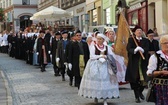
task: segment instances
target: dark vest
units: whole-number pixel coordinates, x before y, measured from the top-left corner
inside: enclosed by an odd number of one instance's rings
[[[157,58],[157,62],[158,62],[156,71],[167,70],[168,70],[168,61],[167,61],[163,58],[159,56],[161,55],[156,53]],[[165,77],[159,76],[157,76],[157,78],[161,78],[168,79],[168,76],[163,76]]]
[[[100,55],[101,51],[99,50],[98,49],[95,45],[95,51],[96,49],[95,54],[96,55]],[[107,52],[108,50],[106,45],[106,50],[105,50],[103,55],[107,55]]]

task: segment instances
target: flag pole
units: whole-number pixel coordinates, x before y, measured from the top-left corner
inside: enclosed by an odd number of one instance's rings
[[[121,10],[120,15],[122,15],[123,16],[125,21],[126,21],[126,24],[128,28],[133,39],[136,45],[137,47],[138,45],[138,44],[136,40],[133,35],[133,33],[129,27],[129,26],[125,17],[123,14],[123,12]],[[139,52],[143,60],[145,60],[145,58],[142,52],[140,50]]]

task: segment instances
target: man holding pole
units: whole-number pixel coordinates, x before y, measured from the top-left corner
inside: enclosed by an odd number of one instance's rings
[[[149,44],[147,39],[142,37],[142,28],[138,26],[135,26],[134,30],[133,28],[134,35],[128,39],[127,49],[128,53],[128,63],[126,73],[125,80],[130,82],[131,89],[135,90],[134,91],[136,104],[141,102],[140,99],[144,100],[145,98],[143,94],[142,93],[144,89],[147,84],[146,83],[147,76],[146,73],[148,61],[147,59],[148,57]]]

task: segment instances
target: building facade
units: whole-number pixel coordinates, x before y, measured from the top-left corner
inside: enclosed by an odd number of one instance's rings
[[[103,24],[106,25],[111,24],[116,25],[116,13],[117,15],[116,11],[116,7],[118,0],[102,0],[103,2],[103,18],[102,16],[103,20]]]
[[[60,3],[59,2],[61,1],[59,0],[38,0],[38,11],[40,11],[48,7],[53,6],[60,7],[60,4],[59,6]]]
[[[148,0],[148,28],[149,28],[153,29],[151,28],[156,27],[159,35],[161,35],[168,34],[168,0]]]
[[[32,22],[30,19],[30,18],[37,10],[37,5],[38,1],[36,0],[0,0],[0,4],[1,8],[5,9],[4,10],[5,20],[3,25],[3,29],[1,30],[5,30],[5,29],[9,31],[12,30],[16,32],[20,30],[20,29],[22,30],[26,28],[27,27],[31,26]]]
[[[147,0],[131,0],[130,2],[129,0],[128,6],[129,4],[129,8],[127,12],[128,16],[128,21],[129,25],[137,25],[141,27],[142,27],[142,28],[145,33],[148,31],[148,14],[147,16],[148,12],[148,10],[147,6],[148,8]]]
[[[60,0],[60,7],[63,9],[72,13],[73,17],[69,18],[66,18],[61,21],[65,23],[65,25],[72,25],[77,29],[82,30],[80,31],[84,31],[86,30],[85,28],[88,23],[87,20],[88,22],[88,15],[86,13],[86,0]]]

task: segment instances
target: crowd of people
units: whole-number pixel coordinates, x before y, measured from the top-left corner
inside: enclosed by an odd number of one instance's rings
[[[79,30],[73,31],[61,30],[63,31],[54,31],[47,29],[42,29],[38,28],[21,31],[15,34],[12,31],[8,33],[5,29],[0,35],[0,52],[9,54],[9,56],[17,59],[24,60],[28,64],[36,66],[39,66],[41,72],[45,72],[47,64],[52,63],[53,65],[54,76],[62,76],[62,81],[66,81],[65,78],[66,73],[69,77],[69,85],[77,87],[79,88],[78,95],[87,98],[92,98],[97,104],[99,99],[103,99],[104,105],[107,105],[107,99],[119,98],[119,82],[129,82],[132,90],[134,91],[135,97],[135,102],[139,103],[146,98],[143,94],[144,87],[147,87],[148,81],[152,81],[150,77],[151,75],[162,79],[160,80],[167,79],[167,71],[158,71],[162,69],[161,65],[163,61],[166,65],[168,64],[167,49],[166,47],[167,43],[168,37],[164,37],[161,41],[161,46],[162,50],[160,50],[159,43],[158,41],[154,39],[155,32],[150,29],[147,33],[145,38],[142,36],[143,32],[142,27],[137,26],[132,30],[135,35],[128,39],[127,49],[128,55],[128,65],[125,64],[124,57],[114,54],[116,36],[115,31],[111,28],[107,29],[104,33],[100,33],[98,29],[94,29],[93,32],[83,33]],[[167,105],[168,99],[166,98],[168,94],[162,94],[165,90],[157,85],[155,90],[159,91],[156,103],[158,105]],[[153,55],[157,55],[164,60],[155,60],[158,58]],[[167,84],[158,84],[161,85],[165,85],[167,89]],[[143,55],[145,59],[141,56]]]

